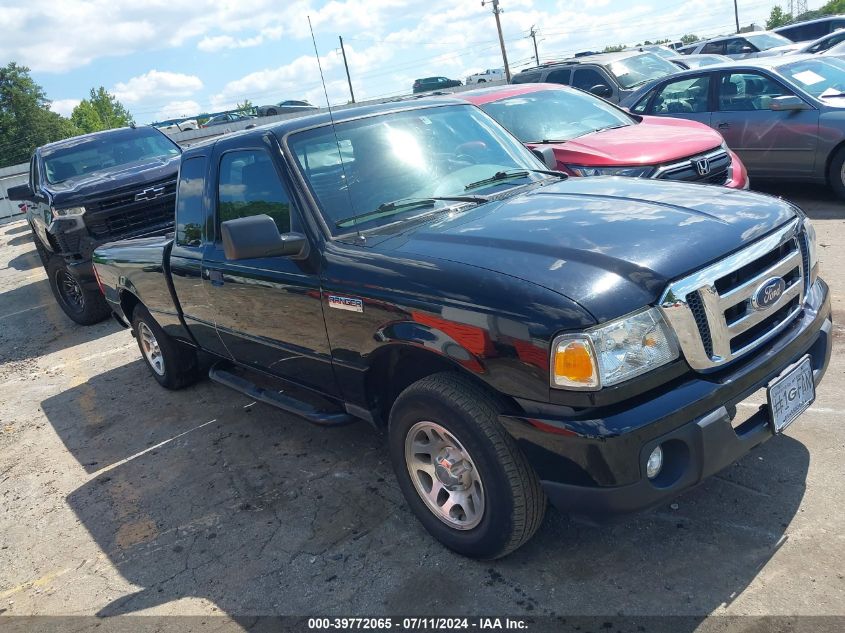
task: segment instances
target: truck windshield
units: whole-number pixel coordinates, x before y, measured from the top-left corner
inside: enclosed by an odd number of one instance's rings
[[[629,115],[598,98],[583,92],[565,89],[554,89],[527,93],[484,104],[480,107],[524,143],[562,142],[572,138],[612,127],[632,125],[634,121]]]
[[[178,146],[161,133],[149,128],[128,128],[101,135],[71,139],[62,145],[43,154],[44,170],[49,183],[56,184],[77,177],[151,160],[166,159],[179,155],[181,151]]]
[[[484,195],[531,183],[550,176],[529,171],[544,167],[534,155],[480,110],[471,105],[449,105],[382,114],[337,124],[334,129],[328,125],[294,134],[287,141],[301,172],[318,202],[327,225],[334,232],[346,233],[351,228],[362,230],[372,229],[420,215],[418,205],[410,205],[398,213],[392,208],[390,214],[370,213],[396,200],[417,199],[434,199],[433,209],[473,202],[440,200],[440,198],[466,198],[468,185],[473,185],[471,194]],[[492,174],[520,170],[518,177],[490,179]]]

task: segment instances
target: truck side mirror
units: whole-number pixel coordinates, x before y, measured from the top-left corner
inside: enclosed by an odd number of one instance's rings
[[[28,183],[8,188],[7,193],[9,200],[30,201],[34,202],[34,194]]]
[[[605,84],[597,84],[589,89],[589,92],[594,95],[599,97],[606,98],[612,96],[612,91],[610,87]]]
[[[554,154],[553,148],[549,146],[539,146],[531,149],[532,153],[543,162],[548,169],[557,170],[558,168],[557,160]]]
[[[224,251],[227,260],[234,260],[271,257],[288,257],[292,259],[304,259],[308,254],[308,242],[305,235],[293,232],[280,234],[274,220],[266,214],[261,214],[226,221],[221,223],[221,232]]]

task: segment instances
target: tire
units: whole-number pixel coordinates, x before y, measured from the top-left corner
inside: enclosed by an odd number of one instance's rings
[[[486,83],[486,80],[484,79],[479,79],[477,83],[481,84],[482,83]]]
[[[278,114],[278,112],[277,110],[273,108],[269,108],[266,112],[266,116],[274,116]]]
[[[131,316],[131,324],[143,359],[154,378],[165,388],[175,390],[181,389],[195,383],[199,378],[197,353],[194,349],[180,344],[170,336],[166,334],[144,306],[139,304],[134,309]]]
[[[465,556],[489,560],[507,555],[529,540],[541,524],[546,505],[546,499],[535,473],[512,439],[500,425],[497,418],[502,408],[491,395],[465,377],[451,373],[440,373],[422,379],[405,389],[396,400],[390,413],[388,442],[391,461],[401,489],[412,510],[428,532],[447,547]],[[448,514],[444,510],[451,502],[456,502]]]
[[[841,147],[835,154],[831,160],[829,169],[828,178],[831,187],[836,194],[841,199],[845,199],[845,147]]]
[[[64,259],[56,255],[51,255],[45,265],[51,289],[59,305],[68,317],[80,325],[91,325],[104,320],[110,316],[111,310],[99,290],[84,288],[71,269],[69,269]]]

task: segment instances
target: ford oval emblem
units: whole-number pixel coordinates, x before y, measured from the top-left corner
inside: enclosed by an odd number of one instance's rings
[[[780,277],[773,277],[763,282],[756,290],[751,298],[751,303],[755,310],[766,310],[778,301],[783,294],[786,287],[784,280]]]

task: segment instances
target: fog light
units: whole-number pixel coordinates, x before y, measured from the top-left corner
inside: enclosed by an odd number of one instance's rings
[[[649,479],[653,479],[660,473],[663,463],[663,452],[659,444],[652,452],[649,457],[646,466],[646,474]]]

